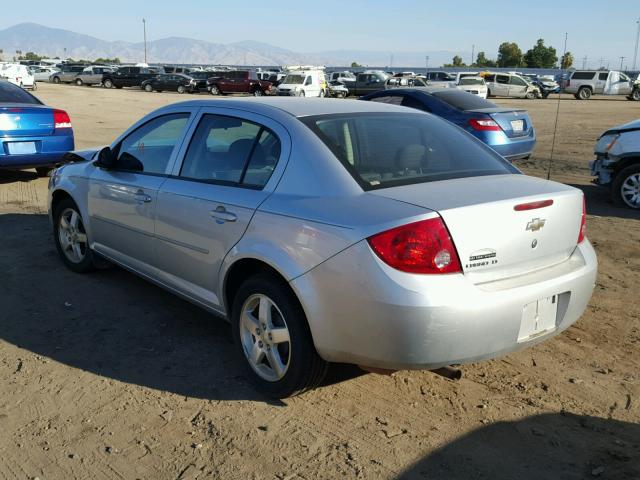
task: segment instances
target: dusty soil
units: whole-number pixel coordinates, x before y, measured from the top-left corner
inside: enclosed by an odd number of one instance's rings
[[[120,269],[84,276],[69,273],[56,256],[45,210],[47,181],[30,172],[0,174],[0,479],[43,479],[360,478],[623,479],[640,478],[640,225],[637,213],[611,206],[604,191],[590,185],[586,168],[596,137],[607,127],[640,117],[640,104],[618,99],[595,99],[582,103],[567,97],[561,101],[552,178],[583,188],[588,200],[588,234],[599,254],[600,270],[596,291],[585,315],[572,328],[549,342],[501,359],[465,366],[463,379],[456,383],[427,372],[399,372],[391,376],[366,374],[353,367],[335,366],[325,386],[299,397],[278,403],[259,396],[248,385],[233,353],[229,328],[225,323]],[[74,122],[78,148],[107,143],[139,117],[157,107],[187,98],[173,94],[41,84],[36,94],[49,104],[68,110]],[[557,100],[497,101],[529,109],[540,136],[534,158],[521,164],[527,173],[546,176]]]

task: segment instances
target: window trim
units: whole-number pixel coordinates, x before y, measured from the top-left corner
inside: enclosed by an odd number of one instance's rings
[[[240,188],[255,190],[264,190],[273,177],[282,158],[282,140],[272,129],[254,120],[243,117],[226,114],[201,111],[193,128],[189,133],[189,140],[181,155],[180,162],[176,172],[168,175],[169,178],[185,181]],[[211,116],[231,118],[256,125],[259,129],[246,159],[239,181],[237,182],[225,180],[207,179],[200,179],[180,175],[183,168],[190,148],[195,139],[195,135],[206,116]],[[273,135],[278,141],[280,145],[280,155],[277,160],[276,164],[269,178],[265,184],[261,186],[241,183],[243,181],[254,151],[262,135],[265,131]]]
[[[177,111],[175,112],[169,112],[156,116],[134,126],[117,139],[111,147],[112,153],[117,157],[120,153],[121,146],[125,139],[126,139],[140,129],[152,122],[163,117],[175,115],[186,115],[186,122],[181,136],[174,146],[166,166],[164,173],[149,172],[126,169],[118,168],[117,167],[110,169],[112,171],[130,173],[142,175],[165,177],[171,176],[167,173],[172,160],[179,151],[179,147],[183,141],[188,130],[189,125],[193,112],[183,111]]]

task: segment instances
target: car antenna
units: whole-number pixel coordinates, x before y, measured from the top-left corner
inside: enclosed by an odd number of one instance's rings
[[[550,180],[553,158],[555,146],[556,137],[558,122],[561,97],[563,87],[564,73],[561,72],[560,82],[560,89],[558,93],[557,107],[556,112],[555,122],[551,150],[548,167],[547,176],[547,180]],[[563,64],[566,58],[567,46],[568,33],[565,32],[565,36],[564,49],[563,54],[560,60],[560,70],[563,72]]]

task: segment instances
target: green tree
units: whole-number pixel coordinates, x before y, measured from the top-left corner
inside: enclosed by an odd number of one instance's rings
[[[527,67],[532,68],[551,68],[555,66],[558,60],[556,49],[550,46],[546,47],[543,39],[538,39],[535,45],[525,53],[524,58]]]
[[[121,60],[117,57],[113,58],[104,58],[100,57],[100,58],[95,59],[95,63],[112,64],[118,65],[121,64]]]
[[[452,62],[451,64],[445,64],[444,67],[463,67],[467,66],[463,62],[462,58],[457,55],[453,57]]]
[[[522,51],[515,42],[503,42],[499,47],[498,51],[497,66],[500,67],[518,67],[522,62]]]
[[[351,63],[351,68],[359,68],[363,66],[361,65],[354,61],[354,62]]]
[[[567,51],[563,56],[561,60],[561,68],[564,69],[568,69],[572,67],[574,60],[572,53]]]
[[[25,54],[18,57],[18,60],[36,61],[40,61],[42,58],[46,58],[30,51]]]
[[[476,61],[473,66],[481,68],[488,68],[495,67],[497,66],[495,61],[487,58],[486,59],[486,55],[484,51],[480,51],[477,55]]]

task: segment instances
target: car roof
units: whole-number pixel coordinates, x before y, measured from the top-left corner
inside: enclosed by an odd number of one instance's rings
[[[283,112],[295,117],[351,113],[398,112],[408,113],[406,107],[402,107],[374,102],[353,100],[320,98],[278,97],[263,97],[261,98],[240,98],[201,100],[182,102],[164,107],[159,110],[173,109],[179,106],[190,107],[212,107],[235,108],[263,114],[275,111]]]

